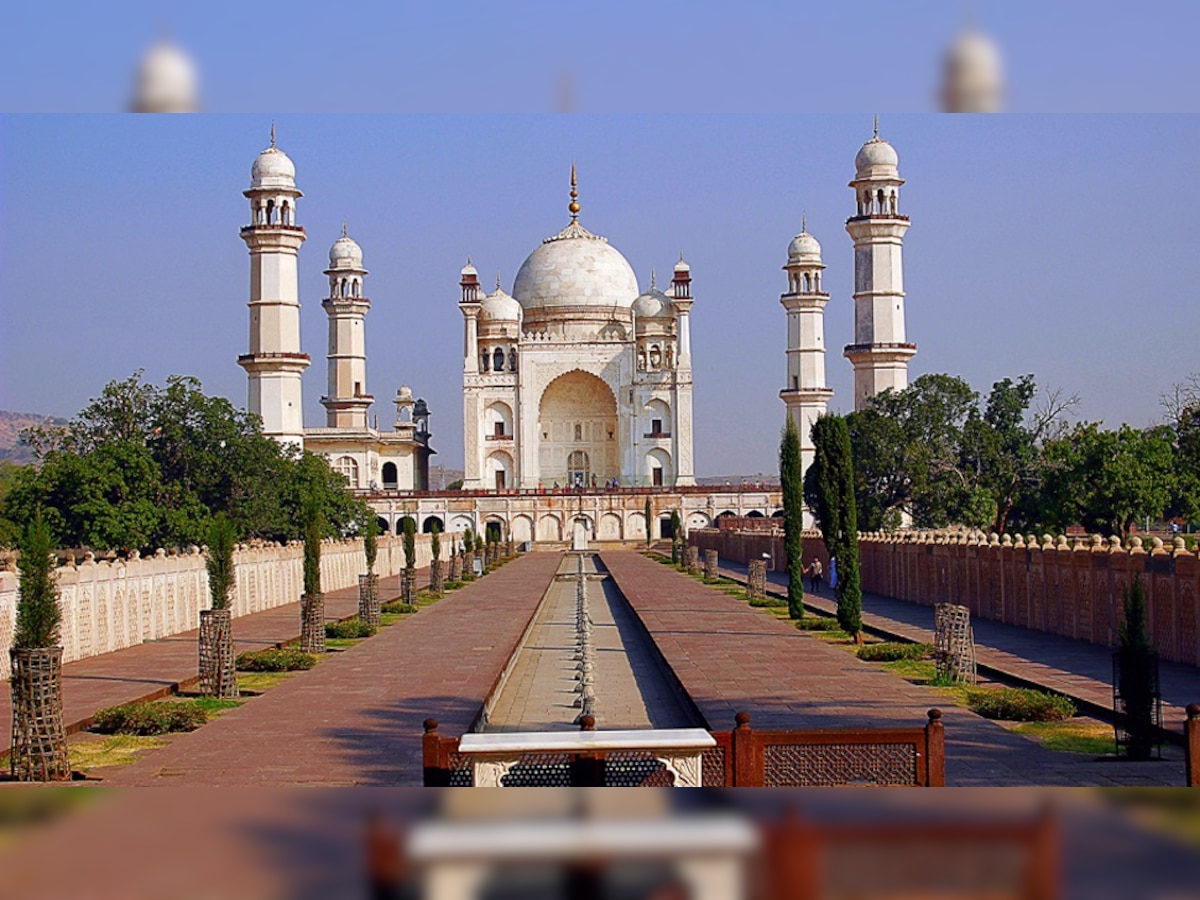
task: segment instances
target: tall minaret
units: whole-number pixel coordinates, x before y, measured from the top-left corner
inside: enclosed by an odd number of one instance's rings
[[[916,345],[907,342],[905,331],[902,244],[910,220],[899,213],[899,188],[904,182],[898,175],[898,156],[890,144],[879,138],[877,118],[874,136],[862,146],[856,157],[856,178],[849,184],[856,191],[857,215],[847,220],[846,229],[855,243],[855,342],[845,347],[844,354],[853,364],[855,375],[854,409],[861,409],[870,397],[887,389],[902,390],[907,386],[907,363],[916,352]]]
[[[802,231],[789,243],[787,264],[782,268],[787,272],[788,288],[779,300],[787,312],[787,386],[779,393],[800,433],[802,470],[806,472],[814,457],[811,430],[816,419],[827,412],[827,405],[834,392],[826,386],[825,374],[824,311],[829,298],[822,285],[823,264],[820,243],[807,231],[806,221],[802,219]]]
[[[243,194],[250,199],[253,223],[240,229],[251,255],[250,306],[250,348],[237,362],[247,371],[249,383],[249,410],[261,416],[264,433],[278,441],[303,447],[302,397],[301,376],[310,363],[309,355],[301,353],[297,269],[298,251],[306,236],[303,228],[295,224],[295,203],[302,195],[295,185],[295,166],[276,145],[273,125],[270,146],[259,154],[252,167],[252,184]]]
[[[692,393],[693,387],[690,333],[690,313],[694,300],[691,290],[691,268],[684,260],[682,250],[679,260],[674,268],[671,286],[671,302],[675,310],[677,322],[678,362],[676,372],[676,421],[675,426],[676,486],[695,486],[693,447]]]
[[[459,307],[464,317],[464,368],[463,372],[464,408],[464,489],[479,489],[483,487],[483,474],[480,462],[482,440],[480,433],[483,411],[478,330],[482,302],[485,296],[479,284],[477,271],[469,259],[460,272],[460,294]]]
[[[356,242],[348,237],[344,223],[342,236],[333,244],[329,252],[330,266],[325,272],[330,282],[329,296],[321,302],[329,317],[328,394],[320,400],[327,410],[327,427],[367,429],[368,409],[374,400],[366,388],[365,316],[371,304],[364,294],[363,281],[368,272],[363,267],[362,250]]]

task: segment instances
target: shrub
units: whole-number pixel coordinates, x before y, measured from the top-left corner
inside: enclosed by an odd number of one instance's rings
[[[861,660],[875,662],[889,662],[901,660],[917,660],[922,659],[930,655],[933,649],[931,645],[922,643],[914,643],[884,642],[875,644],[869,644],[858,648],[857,657]]]
[[[294,647],[280,649],[272,648],[259,651],[244,652],[237,657],[236,663],[238,670],[256,672],[278,672],[310,669],[316,665],[317,660],[314,654],[306,653]]]
[[[771,595],[761,598],[753,598],[749,600],[749,606],[757,608],[787,608],[789,605],[786,599]]]
[[[365,638],[376,634],[376,628],[364,619],[353,618],[343,621],[327,623],[325,627],[326,637],[340,639],[353,638]]]
[[[976,713],[986,718],[1014,721],[1058,721],[1075,716],[1076,709],[1072,701],[1063,696],[1042,691],[1020,688],[1001,688],[976,690],[968,692],[968,706]]]
[[[841,630],[840,625],[837,619],[832,617],[805,617],[795,621],[797,628],[801,630],[814,631],[837,631]]]
[[[208,717],[206,710],[199,704],[186,700],[165,702],[137,702],[98,710],[93,721],[92,730],[102,733],[148,736],[176,732],[192,731],[204,724]]]
[[[407,604],[400,600],[395,600],[382,604],[380,612],[392,614],[407,614],[416,612],[417,608],[415,605]]]

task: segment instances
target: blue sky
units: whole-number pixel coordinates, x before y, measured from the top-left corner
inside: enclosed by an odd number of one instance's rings
[[[462,0],[446,5],[406,0],[341,4],[295,0],[283,5],[214,0],[203,3],[155,0],[86,4],[71,0],[13,4],[5,13],[6,47],[0,62],[0,110],[118,112],[128,105],[136,62],[156,39],[166,33],[193,56],[201,75],[205,108],[213,112],[275,111],[314,112],[546,112],[555,110],[566,78],[573,107],[584,112],[669,112],[934,111],[942,56],[951,40],[970,21],[991,36],[1004,54],[1010,111],[1198,111],[1194,61],[1200,6],[1189,0],[1158,0],[1136,4],[1102,0],[936,0],[825,3],[772,0],[735,4],[713,0],[613,0],[591,4],[533,1]]]
[[[301,251],[302,340],[315,361],[305,377],[306,423],[323,424],[326,255],[344,220],[364,249],[367,268],[369,382],[383,426],[394,419],[388,400],[402,382],[430,401],[437,461],[456,468],[461,460],[461,316],[456,307],[458,270],[469,252],[489,288],[498,269],[507,289],[525,256],[566,222],[570,160],[578,161],[583,222],[627,256],[644,287],[654,266],[663,280],[682,248],[693,268],[696,452],[698,474],[771,472],[783,409],[785,318],[779,303],[787,244],[807,212],[809,230],[823,243],[830,303],[826,315],[827,366],[836,409],[849,409],[853,376],[839,350],[852,335],[852,248],[843,223],[853,210],[853,157],[872,129],[869,115],[461,115],[414,116],[277,116],[279,144],[294,160],[303,192],[297,213],[310,238]],[[1192,212],[1197,176],[1189,157],[1200,141],[1200,119],[1187,116],[883,116],[880,130],[900,154],[904,208],[913,221],[905,244],[908,332],[920,347],[910,373],[951,372],[985,392],[995,379],[1033,372],[1040,383],[1080,394],[1080,417],[1145,425],[1159,416],[1158,394],[1200,367],[1199,257]],[[248,256],[237,229],[248,222],[249,165],[267,143],[271,116],[6,116],[0,123],[0,408],[71,416],[108,382],[142,367],[155,382],[174,372],[197,375],[209,390],[245,404],[245,377],[235,358],[247,349]]]

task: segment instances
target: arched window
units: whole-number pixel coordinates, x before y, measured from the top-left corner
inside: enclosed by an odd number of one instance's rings
[[[494,352],[493,357],[493,368],[495,372],[503,372],[505,363],[505,355],[502,348],[497,347]]]
[[[517,352],[515,347],[509,349],[508,357],[509,371],[512,372],[516,372],[517,356]]]
[[[286,225],[292,225],[291,216],[291,210],[288,202],[284,201],[281,207],[281,224]]]
[[[333,470],[345,478],[350,488],[359,488],[359,467],[357,461],[353,458],[349,456],[342,456],[337,459],[332,466]]]
[[[807,272],[802,276],[803,292],[808,293],[810,290],[810,276]]]
[[[340,283],[340,289],[339,296],[344,298],[349,296],[347,288],[348,283],[347,279],[343,277]]]
[[[351,283],[352,296],[356,298],[359,297],[360,289],[359,279],[354,278]]]
[[[268,225],[274,224],[275,220],[275,209],[274,200],[268,200],[267,205],[267,212],[266,216]]]
[[[481,371],[485,373],[489,371],[490,353],[485,349],[481,349]]]
[[[398,476],[397,467],[394,462],[385,462],[382,468],[382,477],[385,490],[396,490],[398,487]]]

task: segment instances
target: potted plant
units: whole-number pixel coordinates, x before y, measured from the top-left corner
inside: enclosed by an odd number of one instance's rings
[[[10,650],[12,711],[11,774],[18,781],[59,781],[71,778],[64,727],[61,673],[63,648],[58,644],[61,615],[53,554],[54,539],[43,522],[39,511],[20,538],[18,566],[21,576],[18,591],[16,627]]]
[[[232,626],[232,594],[235,584],[233,556],[236,537],[234,527],[224,513],[216,513],[208,527],[206,565],[211,603],[210,609],[200,610],[199,649],[199,689],[202,694],[222,698],[236,698],[238,694]]]

